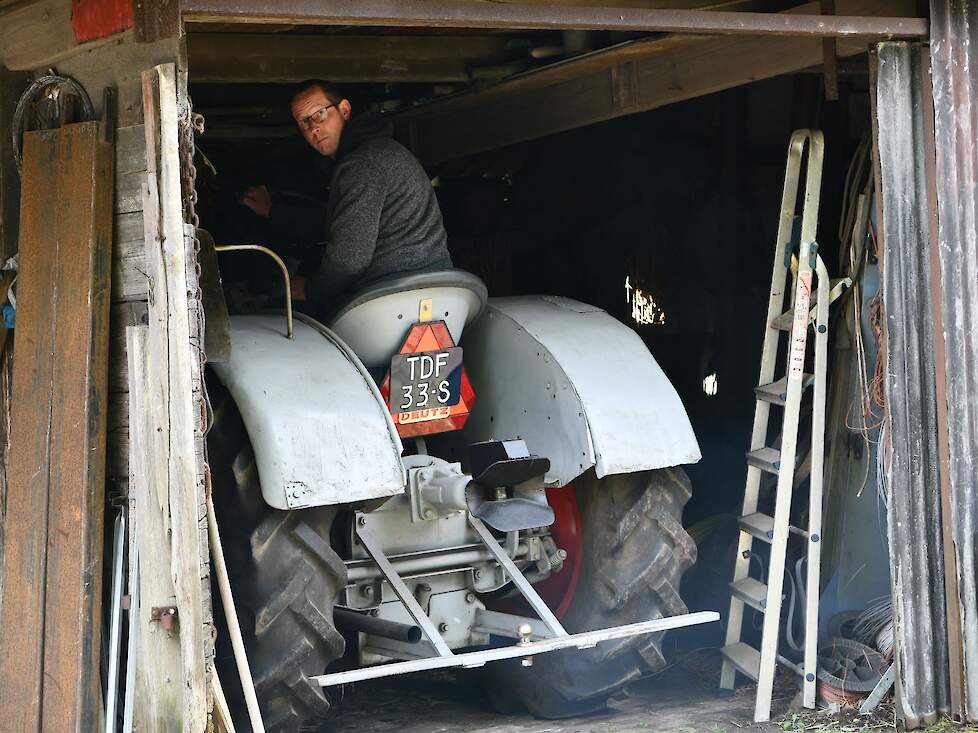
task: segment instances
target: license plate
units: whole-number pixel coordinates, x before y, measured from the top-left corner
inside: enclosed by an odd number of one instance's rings
[[[390,404],[392,414],[417,413],[420,419],[432,419],[460,402],[462,363],[462,347],[452,347],[435,351],[396,355],[391,359]]]

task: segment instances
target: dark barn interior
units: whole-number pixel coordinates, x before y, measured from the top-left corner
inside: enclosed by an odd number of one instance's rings
[[[973,559],[975,329],[974,139],[969,56],[978,7],[960,0],[362,0],[0,0],[0,306],[0,649],[8,683],[0,692],[3,719],[26,730],[390,731],[400,733],[601,733],[904,729],[978,720]]]
[[[435,184],[455,265],[481,276],[492,296],[543,293],[570,297],[605,309],[639,334],[681,395],[704,457],[686,468],[695,489],[683,519],[698,545],[699,561],[685,576],[682,595],[691,610],[726,608],[730,600],[727,586],[737,542],[736,517],[743,493],[744,455],[748,447],[787,140],[799,127],[824,130],[826,147],[818,237],[820,252],[834,278],[847,267],[847,256],[840,258],[840,235],[850,164],[870,136],[869,62],[862,54],[839,62],[838,98],[828,101],[820,67],[739,86],[638,114],[629,115],[450,160],[422,160]],[[198,141],[197,183],[202,224],[219,244],[261,243],[281,253],[295,275],[311,272],[318,266],[320,246],[285,217],[265,219],[238,202],[249,186],[267,185],[276,205],[313,212],[325,207],[331,165],[303,142],[289,113],[289,101],[301,76],[337,76],[354,109],[352,131],[359,136],[397,134],[399,118],[425,110],[434,98],[466,93],[447,66],[423,71],[428,80],[380,81],[341,65],[298,63],[302,72],[266,69],[271,78],[216,80],[234,74],[205,52],[205,37],[190,36],[190,94],[206,125]],[[221,269],[232,313],[282,305],[279,272],[261,255],[222,254]],[[512,36],[500,45],[498,35],[452,39],[466,44],[483,43],[502,52],[490,60],[503,66],[468,67],[476,88],[492,85],[481,74],[509,74],[551,62],[535,55],[566,54],[575,36],[540,33]],[[723,644],[721,625],[675,631],[666,639],[673,656]],[[407,35],[414,49],[448,42],[446,36]],[[876,568],[870,596],[887,592],[886,566]],[[632,40],[591,33],[584,40],[590,46]],[[289,48],[290,33],[274,36],[283,49]],[[195,54],[203,57],[201,79],[195,73]],[[850,489],[829,484],[826,491],[844,495]],[[831,598],[829,614],[846,604]]]

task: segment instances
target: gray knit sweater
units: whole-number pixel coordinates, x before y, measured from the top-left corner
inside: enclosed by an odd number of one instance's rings
[[[344,296],[381,277],[406,272],[452,268],[443,221],[434,190],[422,166],[406,148],[390,138],[372,138],[339,157],[333,175],[326,215],[326,242],[320,268],[307,284],[307,297],[316,312],[324,312]]]

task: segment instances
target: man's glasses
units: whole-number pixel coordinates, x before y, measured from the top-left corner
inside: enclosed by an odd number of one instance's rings
[[[331,103],[321,108],[312,114],[301,119],[299,122],[300,127],[306,130],[310,130],[314,125],[321,124],[326,121],[330,109],[336,107],[337,103]]]

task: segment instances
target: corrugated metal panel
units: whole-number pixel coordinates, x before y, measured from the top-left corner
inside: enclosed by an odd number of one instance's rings
[[[884,239],[883,280],[887,346],[886,382],[888,450],[887,472],[889,537],[899,693],[897,714],[911,727],[934,721],[949,705],[939,477],[938,470],[937,415],[931,303],[929,217],[926,189],[920,47],[904,43],[880,43],[877,100]]]
[[[964,707],[968,719],[978,721],[978,589],[976,585],[976,536],[978,532],[978,468],[975,457],[978,446],[978,240],[978,126],[975,116],[978,111],[978,3],[961,0],[943,0],[931,3],[932,23],[931,55],[935,120],[941,280],[941,312],[944,326],[950,459],[951,515],[958,583],[957,603],[962,634]]]

